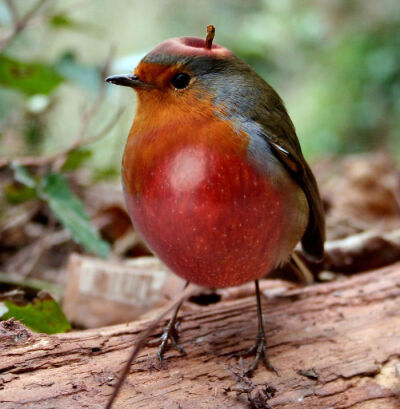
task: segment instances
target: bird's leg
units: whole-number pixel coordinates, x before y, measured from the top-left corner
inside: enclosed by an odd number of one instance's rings
[[[179,337],[178,328],[181,322],[177,320],[179,310],[183,304],[181,302],[176,308],[172,316],[164,330],[161,336],[158,340],[149,342],[148,345],[152,345],[159,344],[159,347],[157,355],[162,364],[164,354],[168,348],[169,342],[170,341],[171,346],[178,350],[181,354],[186,355],[186,352],[183,347],[178,344],[178,339]],[[188,280],[185,284],[184,289],[186,289],[189,283]]]
[[[267,348],[264,329],[263,322],[260,293],[259,288],[259,284],[258,280],[255,280],[256,295],[257,301],[258,330],[255,341],[254,345],[242,356],[246,357],[255,354],[255,358],[253,362],[246,371],[244,375],[248,375],[253,372],[256,368],[261,357],[264,362],[265,366],[270,370],[276,373],[278,372],[276,370],[270,362],[268,357]]]

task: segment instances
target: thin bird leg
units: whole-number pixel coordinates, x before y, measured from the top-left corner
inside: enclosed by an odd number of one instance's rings
[[[262,358],[267,369],[268,369],[276,373],[278,372],[276,370],[270,362],[267,351],[267,347],[264,329],[263,322],[259,284],[258,280],[255,280],[256,295],[257,303],[258,329],[254,345],[242,356],[246,357],[255,354],[255,358],[253,362],[246,371],[245,374],[246,376],[253,372],[256,368],[261,357]]]
[[[178,340],[179,336],[178,329],[180,323],[177,319],[179,311],[183,303],[177,305],[172,316],[164,330],[161,336],[158,340],[148,342],[148,345],[155,345],[159,344],[159,347],[157,355],[161,363],[162,363],[164,355],[168,348],[169,342],[170,341],[171,346],[178,350],[181,354],[185,355],[187,354],[183,347],[178,344]],[[189,283],[188,280],[185,284],[184,289],[186,289]]]

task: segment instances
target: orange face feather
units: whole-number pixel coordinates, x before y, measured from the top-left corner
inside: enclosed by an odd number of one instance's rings
[[[236,134],[229,123],[218,118],[211,102],[212,96],[205,92],[187,90],[183,93],[170,90],[170,79],[179,69],[179,67],[166,68],[157,64],[141,63],[135,72],[144,81],[157,85],[157,89],[145,90],[138,90],[138,105],[135,119],[128,138],[123,161],[125,183],[131,194],[142,185],[141,176],[146,175],[146,170],[154,166],[164,156],[168,157],[172,151],[178,150],[186,146],[198,145],[207,146],[216,151],[237,153],[242,159],[246,157],[249,137],[243,133]]]

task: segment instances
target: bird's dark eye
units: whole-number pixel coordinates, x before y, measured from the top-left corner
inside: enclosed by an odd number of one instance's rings
[[[183,89],[187,87],[189,85],[191,78],[187,73],[178,73],[174,75],[171,80],[171,84],[177,89]]]

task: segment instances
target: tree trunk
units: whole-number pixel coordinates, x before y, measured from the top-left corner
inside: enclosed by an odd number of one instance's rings
[[[189,355],[183,357],[175,350],[168,350],[162,368],[156,358],[156,347],[145,347],[133,365],[114,407],[119,408],[196,408],[332,409],[348,408],[357,409],[400,409],[400,263],[385,268],[338,281],[299,289],[278,291],[277,286],[270,281],[263,280],[263,311],[271,361],[278,371],[279,376],[266,370],[261,363],[251,379],[240,375],[251,359],[227,358],[233,354],[243,352],[253,344],[257,329],[255,296],[223,301],[194,310],[183,309],[180,341]],[[123,325],[50,336],[32,333],[20,324],[11,320],[0,324],[0,409],[36,408],[103,408],[110,394],[120,371],[141,331],[148,325],[149,321],[138,321]],[[152,338],[160,336],[162,324]]]

